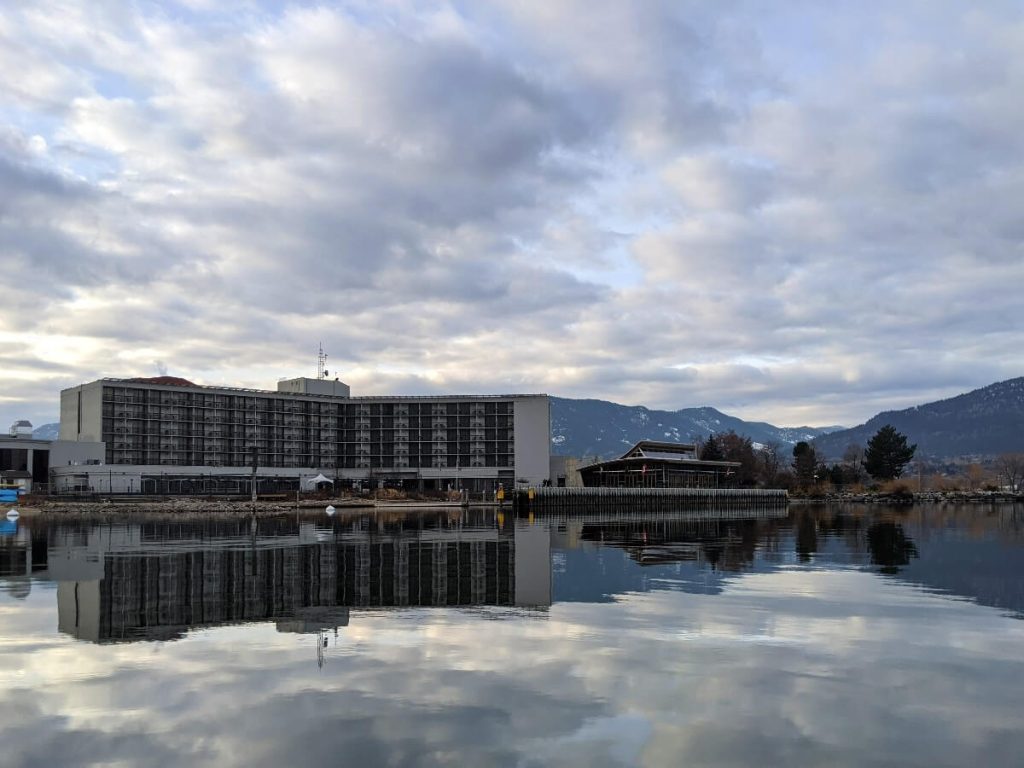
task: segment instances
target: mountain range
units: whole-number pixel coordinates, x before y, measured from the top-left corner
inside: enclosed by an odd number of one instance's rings
[[[998,455],[1002,453],[1024,451],[1024,376],[990,385],[958,396],[897,411],[882,412],[861,425],[849,429],[833,431],[816,439],[814,445],[818,453],[829,459],[839,459],[850,444],[864,445],[883,425],[890,424],[908,437],[908,443],[917,444],[918,457],[942,458]]]
[[[56,440],[59,435],[59,422],[57,423],[50,423],[34,428],[33,433],[33,438],[44,440]]]
[[[686,408],[675,411],[652,410],[641,406],[626,406],[600,400],[551,398],[552,428],[552,453],[565,455],[609,457],[620,453],[642,438],[686,442],[731,430],[751,438],[754,443],[777,443],[785,448],[801,440],[812,441],[819,454],[827,460],[839,460],[850,444],[865,445],[882,426],[890,424],[908,437],[908,442],[918,446],[917,456],[924,458],[988,457],[1010,452],[1024,452],[1024,376],[986,386],[958,396],[897,411],[884,411],[857,427],[807,427],[785,428],[762,422],[750,422],[730,416],[710,407]]]
[[[655,410],[640,406],[627,406],[601,400],[551,397],[551,418],[552,452],[559,455],[611,457],[622,453],[639,440],[647,439],[686,442],[731,430],[749,437],[754,443],[765,444],[775,442],[789,447],[802,440],[810,440],[841,427],[807,427],[785,428],[762,422],[750,422],[728,415],[710,407],[685,408],[675,411]]]

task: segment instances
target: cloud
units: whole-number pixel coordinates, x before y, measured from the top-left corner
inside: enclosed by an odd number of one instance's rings
[[[153,359],[165,361],[170,372],[208,383],[261,386],[307,369],[322,339],[339,374],[364,395],[419,383],[433,391],[543,391],[675,408],[704,404],[775,422],[848,422],[1022,373],[1016,288],[1024,274],[1020,219],[1015,203],[1024,191],[1022,18],[1014,4],[902,6],[899,13],[844,5],[772,9],[745,2],[712,8],[702,3],[591,4],[581,2],[440,4],[182,4],[168,8],[66,1],[18,7],[0,19],[0,95],[0,258],[11,293],[0,308],[1,338],[31,346],[29,358],[70,365],[69,380],[150,373]],[[7,396],[0,417],[51,418],[64,380],[40,366],[36,392]]]

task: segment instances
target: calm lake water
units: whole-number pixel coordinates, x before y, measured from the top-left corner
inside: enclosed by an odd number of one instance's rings
[[[833,506],[719,519],[697,513],[643,517],[611,514],[529,521],[482,511],[260,519],[254,531],[248,520],[39,520],[0,523],[0,762],[5,766],[109,763],[159,765],[538,765],[987,766],[1024,765],[1024,509]]]

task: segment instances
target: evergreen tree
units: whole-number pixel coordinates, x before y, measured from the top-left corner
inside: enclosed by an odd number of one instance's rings
[[[724,461],[725,457],[723,449],[719,441],[714,434],[711,434],[704,443],[701,451],[700,458],[706,461]]]
[[[815,474],[818,468],[819,461],[815,449],[805,441],[800,441],[793,447],[793,460],[792,464],[798,483],[805,488],[816,482]]]
[[[848,477],[845,465],[835,463],[828,470],[829,481],[837,488],[841,488],[847,484]]]
[[[899,433],[893,426],[886,424],[869,441],[865,451],[863,465],[868,474],[876,480],[889,480],[900,476],[904,468],[912,459],[916,450],[916,444],[908,446],[906,435]]]

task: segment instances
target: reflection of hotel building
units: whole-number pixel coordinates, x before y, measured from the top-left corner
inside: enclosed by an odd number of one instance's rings
[[[319,474],[354,482],[378,481],[423,489],[466,488],[472,491],[492,490],[501,482],[508,488],[519,481],[539,486],[549,475],[550,431],[549,399],[541,395],[384,397],[350,397],[348,387],[339,381],[303,378],[280,381],[276,391],[200,386],[170,376],[150,379],[103,379],[61,392],[61,439],[106,443],[105,466],[58,470],[57,488],[88,488],[102,492],[198,493],[246,489],[255,453],[263,488],[293,486],[299,477]]]
[[[544,607],[551,603],[549,543],[547,532],[539,529],[453,529],[331,531],[304,524],[295,535],[248,537],[246,522],[234,533],[215,538],[149,538],[138,525],[95,529],[50,544],[49,576],[58,582],[59,630],[80,638],[101,642],[163,638],[180,635],[190,628],[253,621],[277,621],[283,632],[333,619],[338,625],[347,623],[347,609],[431,606],[503,606]]]
[[[283,519],[261,519],[255,538],[247,521],[210,520],[101,526],[75,518],[60,522],[22,517],[21,522],[0,521],[0,594],[26,599],[37,581],[56,582],[60,630],[81,638],[101,642],[180,635],[191,627],[243,621],[276,621],[279,631],[312,631],[346,624],[350,611],[393,605],[475,605],[480,594],[488,604],[543,607],[553,602],[608,601],[622,594],[665,588],[709,594],[744,572],[768,573],[810,559],[822,567],[877,567],[901,580],[1024,616],[1024,593],[1020,588],[1020,549],[1024,544],[1018,513],[1008,506],[998,512],[954,511],[923,519],[893,515],[892,511],[796,510],[791,514],[760,510],[725,518],[701,518],[699,513],[644,515],[599,512],[592,515],[547,516],[532,527],[508,520],[502,530],[495,515],[473,510],[396,523],[385,517],[371,528],[366,517],[356,524],[334,520],[330,529]],[[49,587],[39,599],[53,600]]]

